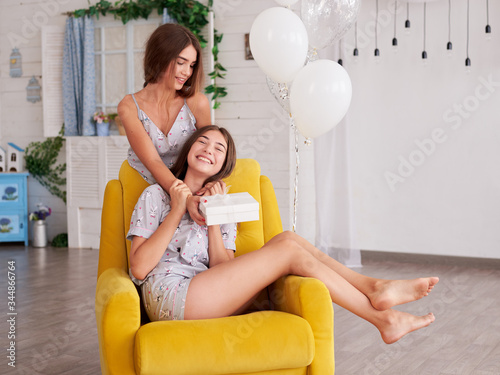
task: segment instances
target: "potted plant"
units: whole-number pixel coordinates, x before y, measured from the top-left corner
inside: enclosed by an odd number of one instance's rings
[[[25,151],[25,156],[26,167],[32,177],[33,177],[52,194],[62,199],[66,204],[66,191],[64,189],[66,185],[65,170],[66,172],[66,163],[58,164],[58,156],[63,145],[64,124],[57,137],[50,137],[42,142],[33,142],[29,144]]]
[[[96,124],[97,135],[100,136],[109,136],[109,126],[110,116],[101,111],[99,111],[94,113],[93,118],[93,119]]]
[[[37,210],[29,214],[29,220],[33,222],[33,241],[32,245],[35,247],[43,247],[47,246],[47,240],[45,220],[52,212],[50,208],[41,203],[37,203]]]

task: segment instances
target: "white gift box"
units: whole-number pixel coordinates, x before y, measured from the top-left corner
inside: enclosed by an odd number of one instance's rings
[[[259,220],[259,204],[249,193],[245,192],[243,193],[239,193],[202,197],[199,208],[203,216],[206,220],[206,225],[213,225],[251,221]]]

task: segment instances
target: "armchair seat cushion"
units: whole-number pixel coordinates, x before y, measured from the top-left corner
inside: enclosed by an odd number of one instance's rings
[[[134,359],[137,375],[170,374],[181,375],[186,374],[237,374],[252,373],[290,368],[305,368],[312,363],[315,352],[315,343],[313,333],[309,323],[299,316],[276,311],[263,311],[238,316],[216,319],[185,321],[154,322],[142,326],[136,334]]]

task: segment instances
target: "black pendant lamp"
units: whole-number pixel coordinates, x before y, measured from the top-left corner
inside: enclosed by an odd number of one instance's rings
[[[354,31],[355,35],[355,46],[353,51],[353,55],[355,60],[356,61],[359,55],[359,51],[357,47],[357,20],[355,23],[355,27]]]
[[[397,6],[398,2],[396,0],[395,2],[394,21],[394,36],[392,40],[392,45],[395,52],[399,51],[398,50],[398,42],[396,34],[397,32]]]
[[[375,61],[378,62],[379,62],[380,58],[380,52],[378,48],[378,11],[379,7],[378,4],[378,0],[376,0],[376,4],[375,21],[375,48],[374,53]]]
[[[471,68],[471,60],[469,57],[469,24],[470,4],[470,0],[467,0],[467,31],[466,50],[466,58],[465,62],[466,72],[469,73]]]
[[[424,10],[423,17],[423,48],[422,55],[421,55],[424,62],[425,63],[427,59],[426,44],[426,2],[424,2],[423,7],[423,12]]]

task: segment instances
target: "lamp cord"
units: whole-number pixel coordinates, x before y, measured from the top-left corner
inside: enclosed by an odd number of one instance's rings
[[[451,41],[451,0],[449,0],[449,4],[448,17],[449,24],[448,27],[449,31],[448,34],[449,38],[448,36],[449,41]]]
[[[425,52],[426,48],[426,2],[424,2],[424,6],[423,8],[424,12],[424,16],[423,27],[424,28],[423,33],[423,49]]]
[[[397,21],[396,23],[397,19],[397,7],[398,1],[395,1],[395,5],[394,20],[394,38],[396,38],[396,29]]]
[[[467,58],[469,58],[469,6],[470,0],[467,0],[467,37],[466,50]]]
[[[486,0],[486,5],[487,21],[487,25],[489,25],[489,0]]]
[[[375,44],[376,50],[378,47],[378,8],[379,10],[378,4],[378,0],[376,0],[376,12],[375,29]]]
[[[355,49],[357,49],[357,20],[355,23]]]

